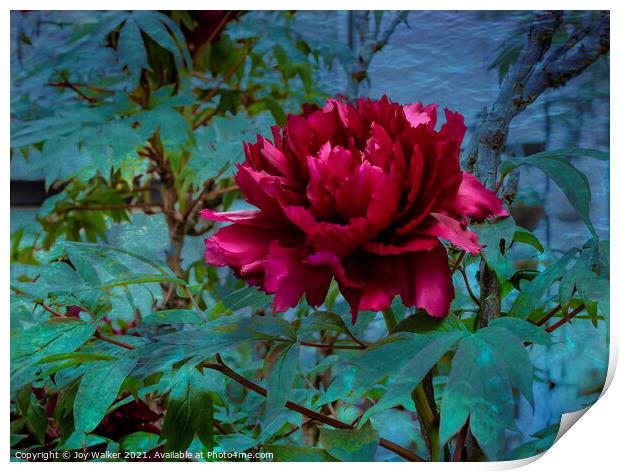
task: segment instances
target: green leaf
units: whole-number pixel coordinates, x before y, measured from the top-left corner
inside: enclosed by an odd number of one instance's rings
[[[33,393],[27,409],[25,418],[27,427],[32,433],[40,445],[41,444],[45,444],[45,435],[48,425],[48,418],[46,410],[36,398]]]
[[[495,319],[494,319],[489,323],[489,327],[499,327],[507,330],[523,341],[544,345],[551,345],[553,341],[551,334],[547,333],[544,329],[524,320],[510,317],[500,317]]]
[[[344,334],[351,338],[354,337],[342,317],[332,312],[324,311],[316,311],[303,318],[296,323],[299,335],[302,336],[307,333],[319,331],[333,331]]]
[[[474,225],[470,228],[477,234],[479,244],[484,246],[481,252],[483,257],[490,268],[495,271],[499,278],[503,280],[509,279],[512,266],[511,261],[507,258],[506,253],[512,242],[515,231],[515,222],[511,216],[492,223],[483,223],[478,225]]]
[[[592,234],[596,237],[596,232],[592,224],[589,211],[591,192],[588,177],[571,164],[564,158],[574,156],[579,157],[586,156],[601,160],[609,160],[609,154],[589,149],[565,149],[540,153],[525,157],[516,157],[505,159],[500,166],[500,172],[504,174],[521,165],[531,165],[542,171],[558,185],[582,219]]]
[[[576,253],[575,249],[570,251],[527,284],[521,291],[515,300],[510,310],[509,316],[523,319],[527,319],[536,308],[543,306],[546,302],[545,293],[562,275],[566,266],[572,261]]]
[[[231,293],[224,297],[219,301],[208,311],[207,316],[212,318],[223,313],[232,313],[247,307],[258,307],[268,303],[269,297],[264,293],[259,291],[254,287],[246,286]]]
[[[117,357],[113,356],[100,354],[96,353],[80,352],[74,352],[72,353],[55,354],[44,357],[38,362],[39,364],[52,362],[64,360],[75,360],[81,362],[90,362],[102,360],[117,360]]]
[[[516,429],[513,416],[514,404],[512,388],[517,388],[532,403],[533,366],[521,340],[502,327],[495,326],[481,329],[462,339],[454,356],[448,380],[444,389],[441,403],[440,440],[443,445],[456,434],[469,417],[471,430],[484,452],[490,460],[496,460],[504,449],[506,429]]]
[[[289,445],[279,445],[272,444],[262,446],[261,451],[273,454],[273,461],[278,462],[334,462],[338,460],[336,459],[321,448]]]
[[[159,438],[157,434],[141,431],[137,431],[121,438],[119,442],[120,448],[122,451],[133,452],[147,452],[157,447],[159,442]]]
[[[75,428],[77,433],[87,433],[96,428],[105,416],[109,408],[114,402],[118,396],[120,387],[135,365],[136,359],[125,357],[115,361],[97,361],[82,377],[75,400],[74,407]]]
[[[514,233],[513,238],[513,243],[517,242],[529,245],[533,247],[539,251],[539,255],[544,253],[544,247],[535,235],[530,231],[524,228],[517,226]]]
[[[348,462],[370,462],[374,461],[380,438],[378,434],[370,422],[366,422],[359,430],[349,430],[339,429],[331,430],[324,428],[320,428],[320,433],[319,440],[325,450],[332,456],[341,461]]]
[[[430,316],[426,311],[420,310],[412,315],[404,319],[392,330],[392,334],[399,332],[426,333],[429,332],[443,332],[457,330],[464,330],[466,329],[462,321],[451,312],[446,317],[440,318]]]
[[[186,364],[179,380],[174,386],[169,396],[166,414],[160,436],[161,440],[166,440],[165,451],[186,451],[192,442],[195,435],[210,451],[213,447],[213,402],[208,383],[203,375],[191,365]]]
[[[266,379],[266,384],[267,396],[266,401],[265,424],[268,425],[285,409],[285,405],[290,398],[293,385],[298,372],[298,365],[300,349],[300,341],[296,342],[276,345],[266,360],[266,364],[272,366],[267,370]]]
[[[119,65],[122,67],[126,66],[135,80],[139,79],[141,70],[149,68],[147,58],[146,51],[139,27],[133,18],[129,17],[125,22],[119,34],[117,51],[119,59]]]
[[[441,358],[445,354],[466,335],[468,331],[454,331],[456,332],[425,334],[399,333],[400,339],[396,339],[389,344],[390,351],[386,352],[382,344],[375,348],[376,344],[362,353],[355,361],[360,379],[356,379],[356,385],[362,384],[366,389],[370,383],[366,379],[376,380],[379,374],[384,376],[393,372],[393,366],[397,367],[394,377],[385,394],[377,403],[367,410],[361,420],[362,422],[373,415],[409,400],[413,389],[419,384],[428,372]]]
[[[142,324],[149,325],[178,324],[203,324],[204,322],[200,315],[194,311],[185,309],[172,309],[170,310],[163,310],[154,312],[146,316],[142,320]]]

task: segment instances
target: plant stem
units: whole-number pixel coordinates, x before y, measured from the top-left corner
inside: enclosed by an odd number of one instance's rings
[[[392,309],[390,308],[389,308],[382,311],[383,316],[388,333],[390,332],[396,327],[397,323],[395,315]]]
[[[431,461],[436,462],[440,461],[440,448],[438,424],[431,408],[422,384],[416,386],[412,393],[412,397],[414,401],[419,420],[427,435],[429,450]]]

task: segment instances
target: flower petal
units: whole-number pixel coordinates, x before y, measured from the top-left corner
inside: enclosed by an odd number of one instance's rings
[[[483,186],[481,182],[475,177],[469,173],[463,171],[463,178],[457,194],[451,203],[450,208],[454,213],[470,217],[476,221],[481,221],[492,216],[508,216],[507,210],[503,207],[502,200],[497,197],[495,193]]]

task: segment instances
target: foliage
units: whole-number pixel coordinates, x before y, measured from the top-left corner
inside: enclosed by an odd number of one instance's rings
[[[385,317],[394,316],[397,325],[384,327],[378,313],[361,312],[355,325],[334,283],[319,312],[304,303],[280,316],[272,313],[269,296],[240,282],[229,272],[203,264],[200,235],[213,230],[197,216],[201,208],[245,207],[230,178],[243,153],[242,142],[324,98],[316,75],[335,58],[350,60],[339,48],[305,42],[291,13],[230,12],[205,25],[193,21],[191,12],[46,12],[12,13],[11,159],[26,160],[30,171],[43,177],[50,193],[33,222],[11,230],[11,451],[74,451],[140,453],[235,451],[271,452],[275,461],[371,461],[387,450],[389,460],[427,460],[438,440],[445,461],[458,455],[461,436],[471,433],[488,459],[525,457],[548,447],[557,431],[551,426],[510,450],[507,432],[516,430],[514,410],[524,400],[534,407],[535,354],[562,341],[556,330],[571,322],[609,325],[609,242],[600,240],[589,214],[591,194],[588,179],[564,158],[573,155],[608,158],[593,150],[563,150],[534,156],[505,158],[500,169],[506,175],[519,165],[534,165],[555,180],[592,234],[592,239],[564,254],[556,254],[510,217],[494,223],[484,222],[473,228],[484,247],[480,255],[466,255],[449,246],[457,296],[446,319],[432,318],[422,310],[408,310],[397,299]],[[479,288],[476,269],[481,259],[496,273],[501,287],[501,316],[486,327],[477,326]],[[527,246],[535,251],[536,268],[519,268],[515,263],[517,250]],[[190,49],[187,38],[199,33],[209,39]],[[403,433],[393,439],[385,417]],[[422,386],[427,404],[411,394]]]

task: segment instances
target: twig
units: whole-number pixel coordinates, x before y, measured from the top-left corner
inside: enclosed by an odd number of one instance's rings
[[[255,383],[239,374],[224,363],[219,354],[216,357],[217,363],[202,363],[203,367],[218,371],[242,385],[246,388],[264,397],[267,397],[267,391]],[[286,407],[305,416],[338,429],[342,429],[353,430],[354,426],[314,411],[291,401],[287,401]],[[425,460],[411,451],[381,437],[379,445],[389,450],[410,461],[420,462]]]
[[[478,305],[480,305],[480,302],[473,292],[470,286],[467,275],[465,270],[461,268],[459,271],[462,275],[467,291],[471,299]]]
[[[92,336],[101,340],[130,350],[135,349],[135,346],[122,342],[106,336],[102,334],[98,331],[96,331]]]
[[[65,318],[66,316],[57,311],[54,310],[50,307],[42,303],[37,302],[36,304],[37,304],[42,307],[47,311],[54,316],[61,318]]]
[[[549,333],[554,331],[565,324],[570,321],[579,313],[585,309],[585,305],[581,304],[571,312],[564,318],[563,318],[554,324],[545,329]]]
[[[551,310],[542,318],[537,322],[535,323],[537,326],[541,326],[545,324],[548,321],[557,313],[562,309],[561,304],[558,304],[556,307]]]

